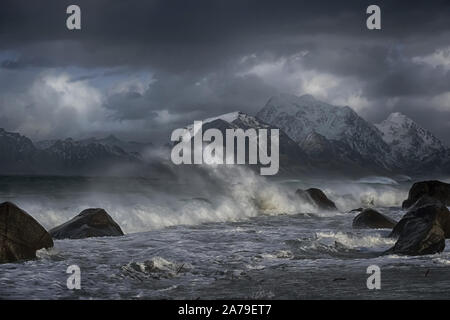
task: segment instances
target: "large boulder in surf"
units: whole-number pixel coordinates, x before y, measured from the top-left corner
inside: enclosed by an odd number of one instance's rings
[[[421,199],[412,207],[408,211],[396,225],[393,229],[389,236],[390,237],[399,237],[405,227],[412,222],[420,222],[424,223],[431,219],[436,220],[443,231],[446,239],[450,239],[450,211],[440,202],[436,200],[433,202],[428,202],[429,198],[423,197],[424,202],[421,204]]]
[[[416,208],[418,208],[424,206],[433,204],[439,206],[443,205],[443,203],[439,200],[435,198],[431,197],[427,195],[423,195],[425,196],[420,197],[417,201],[408,208],[408,211],[410,211]]]
[[[336,211],[338,210],[334,202],[329,199],[324,193],[323,191],[317,188],[310,188],[306,190],[299,189],[295,192],[301,199],[318,207],[318,209],[323,210]]]
[[[435,180],[430,181],[425,181],[414,183],[409,191],[408,198],[404,201],[402,205],[403,209],[409,208],[422,197],[426,195],[431,198],[441,201],[445,205],[450,207],[450,184]]]
[[[389,249],[387,253],[407,255],[421,255],[438,253],[443,251],[445,247],[445,238],[450,236],[450,213],[446,206],[439,204],[426,204],[420,207],[415,207],[409,210],[396,225],[390,235],[392,237],[399,237],[393,248]]]
[[[364,210],[356,216],[353,220],[352,227],[355,228],[369,228],[380,229],[385,228],[392,229],[396,225],[396,221],[384,215],[373,209],[368,208]]]
[[[115,236],[121,236],[124,234],[119,226],[104,209],[98,208],[91,208],[83,211],[77,216],[65,223],[50,230],[49,233],[55,239],[79,239],[92,237]]]
[[[49,248],[53,247],[53,240],[49,234],[34,218],[11,202],[5,202],[0,204],[0,263],[8,263],[23,260],[28,260],[36,258],[36,251],[43,248]]]

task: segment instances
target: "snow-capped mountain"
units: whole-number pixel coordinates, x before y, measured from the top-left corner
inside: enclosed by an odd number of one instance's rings
[[[325,138],[325,137],[313,130],[313,131],[306,136],[300,144],[300,147],[307,153],[309,157],[317,161],[324,159],[329,159],[336,156],[334,155],[337,151],[331,142]]]
[[[280,171],[294,171],[299,172],[308,170],[312,170],[308,158],[295,141],[292,140],[283,130],[266,123],[255,117],[240,111],[233,112],[202,120],[203,126],[203,132],[211,128],[219,129],[225,137],[226,129],[241,129],[246,130],[251,128],[256,129],[279,129],[279,144],[280,166]],[[186,127],[193,135],[193,124]]]
[[[214,117],[209,118],[202,120],[203,128],[207,128],[211,126],[211,123],[228,123],[230,128],[239,129],[237,128],[244,129],[252,128],[257,129],[269,129],[274,127],[260,120],[255,117],[240,111],[236,111],[230,113],[224,114]],[[186,127],[192,134],[193,132],[193,126],[192,124]]]
[[[203,130],[210,128],[218,128],[224,133],[227,128],[241,129],[256,128],[280,128],[280,159],[283,158],[286,166],[294,165],[309,168],[316,173],[349,175],[380,174],[431,174],[450,171],[450,152],[441,141],[407,117],[395,112],[386,120],[376,125],[370,123],[358,115],[355,111],[348,107],[335,106],[318,100],[310,95],[297,96],[282,94],[269,99],[265,106],[255,117],[241,112],[233,112],[203,120]],[[192,132],[193,126],[186,127]]]
[[[389,115],[387,119],[376,125],[380,131],[384,141],[390,145],[392,153],[398,164],[405,168],[418,169],[437,165],[448,158],[448,148],[436,137],[429,131],[423,128],[411,119],[401,113],[397,112]]]
[[[309,94],[298,97],[293,95],[281,94],[270,99],[262,110],[258,112],[257,117],[267,123],[284,130],[288,136],[298,143],[307,154],[316,154],[318,146],[311,140],[315,140],[321,145],[320,152],[332,157],[323,160],[333,162],[341,162],[357,165],[361,167],[376,167],[388,170],[392,167],[393,161],[390,157],[390,147],[382,138],[378,129],[373,125],[362,118],[354,111],[348,107],[335,106],[318,100]]]
[[[239,111],[225,114],[203,120],[203,129],[216,128],[225,134],[227,129],[279,129],[280,173],[287,173],[355,175],[377,174],[438,175],[450,173],[450,149],[429,131],[401,113],[394,113],[381,123],[374,125],[365,120],[349,107],[341,107],[322,102],[309,95],[299,97],[285,94],[271,98],[256,117]],[[0,129],[0,174],[101,174],[111,167],[130,167],[139,168],[146,163],[138,153],[152,145],[135,142],[125,142],[112,135],[102,139],[94,138],[77,141],[72,139],[58,140],[48,140],[34,143],[27,137]],[[192,124],[188,129],[193,130]]]

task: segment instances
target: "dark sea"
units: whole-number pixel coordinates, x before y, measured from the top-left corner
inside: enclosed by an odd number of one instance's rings
[[[49,229],[67,221],[87,207],[104,208],[123,229],[125,236],[55,241],[54,249],[38,251],[36,260],[0,265],[0,299],[446,299],[450,298],[450,250],[448,246],[442,254],[414,257],[381,254],[396,242],[388,237],[389,229],[352,229],[352,220],[358,213],[347,213],[351,209],[370,206],[398,221],[402,216],[401,202],[406,198],[412,181],[401,181],[385,177],[369,177],[357,180],[299,179],[267,179],[245,169],[221,170],[214,168],[200,176],[187,175],[174,179],[54,177],[0,177],[0,201],[12,201]],[[296,188],[320,187],[337,205],[339,212],[322,212],[309,204],[301,202],[295,195]],[[81,290],[69,290],[67,267],[77,264],[81,271]],[[375,265],[381,269],[381,289],[369,290],[367,267]]]

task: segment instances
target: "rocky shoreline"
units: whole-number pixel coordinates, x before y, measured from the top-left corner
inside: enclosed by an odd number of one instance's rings
[[[413,256],[440,253],[445,249],[445,239],[450,238],[450,213],[447,207],[450,203],[450,184],[434,180],[417,182],[411,187],[408,197],[403,203],[402,207],[406,212],[398,222],[371,208],[358,208],[349,212],[360,212],[352,221],[352,228],[388,229],[392,230],[388,237],[395,238],[396,242],[393,247],[386,251],[380,253],[380,255],[393,254]],[[122,229],[104,209],[98,208],[88,208],[70,220],[48,231],[43,228],[32,216],[11,202],[5,202],[0,205],[0,263],[7,263],[24,261],[36,258],[36,251],[42,249],[48,249],[54,246],[53,239],[82,239],[91,237],[120,236],[124,235]],[[322,190],[315,188],[304,190],[297,189],[296,194],[300,201],[307,203],[323,211],[339,211],[334,202],[328,198]]]

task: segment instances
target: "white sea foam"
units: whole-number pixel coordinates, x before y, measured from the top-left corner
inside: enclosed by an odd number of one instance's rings
[[[379,185],[381,186],[359,184],[344,182],[340,185],[326,186],[323,191],[332,199],[341,210],[346,211],[360,207],[366,207],[370,206],[379,207],[391,207],[400,206],[403,200],[407,198],[408,190],[389,185]]]
[[[183,173],[178,178],[178,189],[174,191],[160,190],[158,186],[151,186],[143,185],[139,192],[129,192],[124,184],[122,193],[99,192],[94,185],[83,193],[78,192],[59,195],[52,198],[45,194],[25,197],[19,195],[14,201],[28,212],[48,229],[56,226],[69,220],[83,210],[90,207],[103,208],[115,219],[126,233],[130,233],[146,231],[179,225],[196,225],[209,222],[220,222],[239,221],[262,215],[296,214],[304,212],[314,213],[318,210],[308,203],[304,203],[295,195],[295,191],[282,185],[272,182],[265,178],[242,166],[205,166],[201,169],[188,173]]]
[[[433,262],[435,262],[439,264],[448,265],[450,265],[450,261],[449,259],[441,258],[437,258],[433,259]]]
[[[317,232],[316,235],[318,241],[325,242],[336,241],[341,244],[348,248],[358,248],[362,247],[369,248],[378,247],[382,247],[395,244],[395,239],[389,238],[384,236],[380,234],[375,234],[360,236],[354,236],[356,235],[340,232]]]
[[[134,275],[139,275],[155,277],[174,277],[181,273],[192,269],[192,265],[188,264],[180,264],[169,261],[159,256],[157,256],[143,262],[131,262],[126,265],[122,267],[122,271],[126,274],[133,276]]]
[[[123,185],[114,186],[120,191],[100,190],[94,183],[82,191],[62,190],[60,194],[50,195],[46,193],[31,195],[17,195],[15,199],[11,199],[49,229],[67,221],[86,208],[104,208],[119,224],[125,233],[148,231],[178,225],[197,225],[202,223],[240,221],[261,215],[312,214],[323,217],[338,215],[351,209],[366,205],[385,206],[397,206],[407,197],[407,191],[390,185],[370,185],[351,182],[333,183],[325,182],[314,185],[324,190],[328,197],[334,201],[341,212],[322,212],[312,205],[304,202],[295,195],[296,186],[289,184],[279,183],[261,176],[247,168],[242,166],[204,166],[191,170],[179,170],[175,181],[171,184],[165,182],[149,184],[134,182],[120,181]],[[175,185],[173,191],[166,186]]]
[[[376,176],[370,176],[368,177],[359,179],[358,181],[359,183],[374,184],[381,184],[394,185],[398,185],[398,182],[388,177]]]

